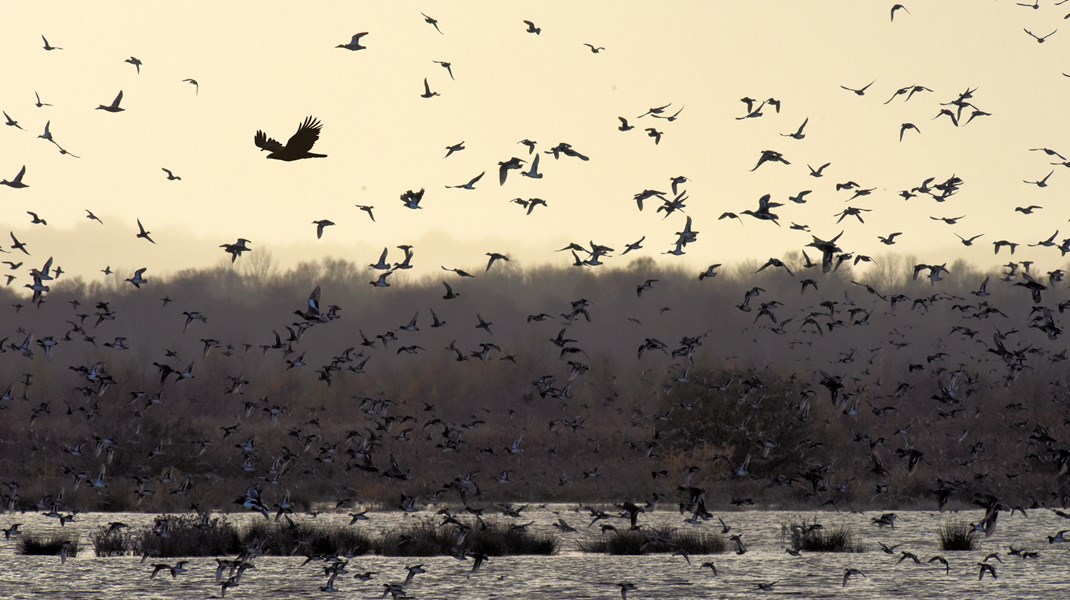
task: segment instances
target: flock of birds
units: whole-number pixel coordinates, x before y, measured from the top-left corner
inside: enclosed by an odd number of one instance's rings
[[[869,502],[894,496],[886,480],[894,467],[886,466],[885,446],[900,440],[893,453],[901,462],[900,470],[911,476],[922,464],[944,460],[943,440],[926,439],[906,413],[892,433],[881,419],[898,411],[896,404],[925,394],[906,378],[918,371],[933,388],[931,399],[939,421],[964,422],[959,444],[970,435],[970,425],[965,424],[967,408],[977,417],[982,416],[971,396],[990,385],[1014,386],[1028,371],[1057,365],[1067,359],[1067,350],[1061,347],[1059,317],[1070,305],[1060,285],[1065,274],[1061,269],[1044,271],[1028,260],[1007,263],[998,290],[990,289],[991,277],[979,281],[971,299],[940,291],[941,282],[953,275],[947,264],[913,264],[912,279],[928,281],[930,290],[912,296],[879,288],[879,283],[841,278],[842,273],[858,265],[875,263],[871,256],[847,248],[843,238],[847,227],[865,223],[868,213],[878,210],[859,204],[878,191],[879,185],[864,185],[846,177],[824,186],[832,161],[810,166],[803,172],[791,151],[766,149],[757,156],[751,172],[764,172],[771,169],[797,169],[816,188],[843,196],[847,206],[831,217],[845,228],[835,235],[813,234],[809,225],[783,219],[787,208],[805,205],[815,189],[804,189],[784,199],[762,194],[754,204],[721,214],[720,219],[781,231],[801,232],[810,236],[797,259],[769,257],[753,274],[762,283],[775,280],[784,290],[799,285],[798,297],[793,300],[782,294],[777,299],[757,284],[746,291],[740,303],[726,310],[738,310],[750,322],[745,333],[764,344],[787,335],[788,347],[799,353],[828,342],[839,356],[806,375],[791,374],[791,381],[798,383],[799,394],[792,401],[800,423],[813,420],[811,401],[824,388],[835,410],[824,421],[841,418],[848,422],[866,411],[877,417],[876,425],[868,429],[851,425],[855,444],[865,452],[869,475],[878,478]],[[195,344],[201,350],[199,358],[181,359],[178,351],[167,349],[164,357],[153,361],[144,349],[146,376],[112,376],[109,353],[138,347],[138,340],[120,336],[98,345],[97,338],[121,317],[112,306],[115,300],[71,297],[57,285],[65,271],[31,239],[21,240],[11,231],[9,244],[1,248],[7,287],[17,281],[28,291],[22,296],[10,293],[13,311],[1,320],[7,331],[0,331],[1,376],[18,378],[9,382],[0,381],[0,410],[27,407],[31,452],[42,460],[51,449],[37,446],[32,433],[44,423],[60,424],[74,420],[91,430],[94,443],[74,442],[61,448],[64,455],[83,464],[61,466],[64,481],[72,481],[75,492],[82,486],[103,495],[121,478],[130,488],[138,503],[154,503],[167,485],[166,496],[184,498],[203,483],[191,472],[176,475],[173,465],[161,475],[108,472],[108,465],[134,442],[92,427],[120,408],[101,403],[116,396],[116,388],[129,393],[127,417],[137,420],[166,411],[178,389],[212,366],[210,356],[241,357],[258,348],[263,356],[280,357],[276,364],[306,374],[306,353],[318,355],[321,351],[301,346],[306,337],[342,319],[342,306],[322,302],[332,291],[317,284],[305,300],[292,312],[299,320],[271,327],[272,333],[265,343],[227,341],[207,332]],[[342,438],[330,440],[320,433],[331,412],[316,413],[304,422],[282,402],[243,400],[239,422],[218,427],[222,434],[194,441],[188,452],[203,455],[212,446],[238,448],[232,454],[240,467],[232,476],[258,479],[234,504],[266,516],[278,510],[278,516],[295,514],[289,491],[276,493],[274,503],[262,495],[265,483],[270,490],[284,490],[289,474],[303,468],[306,476],[335,464],[370,477],[392,479],[400,486],[417,480],[426,491],[417,495],[400,490],[396,508],[406,512],[418,512],[425,502],[439,502],[445,494],[455,494],[467,511],[479,514],[472,501],[482,496],[479,469],[445,478],[416,466],[403,467],[392,451],[384,467],[381,448],[390,444],[400,454],[406,445],[421,444],[479,463],[482,455],[518,458],[526,451],[523,432],[506,432],[512,441],[505,448],[476,447],[485,414],[459,421],[425,401],[421,407],[409,399],[367,396],[359,398],[359,409],[369,427],[350,429]],[[807,497],[833,507],[853,493],[850,486],[861,474],[837,472],[836,459],[800,462],[796,472],[789,473],[762,467],[816,450],[822,445],[809,438],[788,443],[787,435],[779,438],[771,425],[753,426],[769,388],[755,370],[738,377],[726,372],[723,381],[696,380],[695,373],[711,371],[701,360],[713,330],[699,326],[674,345],[651,333],[637,345],[637,361],[660,353],[666,360],[664,390],[698,383],[702,393],[654,415],[636,406],[630,418],[632,425],[653,431],[646,438],[626,441],[633,453],[655,462],[667,453],[660,428],[690,420],[684,413],[718,408],[701,406],[703,399],[714,393],[737,398],[745,417],[727,433],[734,436],[736,450],[716,458],[730,464],[721,475],[713,464],[689,465],[679,484],[654,491],[642,505],[629,500],[618,505],[619,515],[591,509],[592,523],[616,517],[629,519],[629,529],[639,529],[638,515],[676,494],[681,514],[691,513],[686,522],[699,526],[714,517],[705,508],[707,490],[692,481],[701,473],[710,473],[709,485],[721,482],[763,482],[762,490],[777,486],[806,490]],[[598,369],[592,347],[580,339],[584,324],[601,317],[597,302],[581,296],[557,309],[527,315],[526,326],[552,321],[561,324],[545,349],[556,364],[550,373],[538,373],[531,383],[529,397],[569,404],[587,373]],[[402,325],[370,337],[358,328],[359,339],[312,369],[316,386],[351,386],[351,378],[366,373],[372,357],[394,354],[390,361],[429,351],[417,343],[422,325],[436,330],[448,325],[432,307],[429,320],[419,312]],[[1016,466],[1007,466],[1004,474],[1009,482],[990,483],[994,477],[988,472],[972,481],[937,475],[931,494],[941,509],[952,498],[964,500],[968,490],[974,491],[971,499],[985,510],[976,530],[990,536],[1001,511],[1037,509],[1050,502],[1065,506],[1070,494],[1060,478],[1047,497],[1039,498],[1008,487],[1019,474]],[[925,116],[936,125],[977,128],[994,115],[983,108],[977,87],[953,93],[935,91],[924,85],[915,83],[886,90],[891,95],[882,103],[915,102],[936,93],[944,96]],[[655,214],[682,220],[675,237],[661,254],[683,256],[700,235],[698,225],[686,214],[689,178],[681,174],[660,185],[637,192],[631,199],[641,213],[650,204],[656,205]],[[555,175],[545,162],[576,161],[579,165],[597,159],[566,141],[548,147],[528,138],[517,142],[525,149],[497,163],[498,185],[504,188],[513,176],[536,180]],[[1014,424],[1028,431],[1028,450],[1022,461],[1028,470],[1061,478],[1070,468],[1070,451],[1058,437],[1058,428],[1066,422],[1041,422],[1041,415]],[[495,336],[496,320],[489,305],[474,313],[466,327],[480,331],[481,341],[474,348],[461,348],[453,341],[444,350],[459,363],[500,363],[545,368],[547,361],[530,361],[503,348]],[[289,162],[329,157],[313,151],[325,126],[316,118],[308,115],[284,144],[261,130],[254,133],[253,144],[270,159]],[[670,103],[651,107],[636,116],[617,116],[619,133],[640,129],[658,146],[674,125],[688,118],[684,105]],[[908,202],[930,201],[942,207],[954,199],[968,183],[955,174],[940,174],[903,186],[897,196]],[[76,518],[66,503],[62,489],[32,502],[22,497],[23,484],[13,478],[3,484],[2,505],[10,511],[31,505],[62,525]],[[621,252],[606,243],[574,242],[556,250],[570,257],[569,265],[580,270],[603,266],[607,260],[643,250],[646,236],[625,244]],[[908,333],[909,327],[898,328],[896,308],[901,303],[913,314],[923,315],[949,307],[956,320],[945,323],[933,318],[924,327],[950,330],[932,346],[921,346]],[[35,379],[52,378],[51,368],[67,356],[74,361],[54,377],[78,380],[77,392],[64,398],[66,413],[52,413],[53,401],[34,394]],[[1046,163],[1036,178],[1023,178],[1023,185],[1043,190],[1060,183],[1056,172],[1070,166],[1065,152],[1044,146],[1025,149]],[[391,288],[390,275],[413,268],[416,249],[406,244],[395,247],[402,252],[401,260],[389,261],[391,248],[384,248],[377,261],[367,267],[377,273],[367,283],[376,288]],[[222,595],[240,583],[245,572],[252,568],[257,549],[251,548],[233,561],[219,559],[216,577]],[[741,122],[778,116],[790,104],[777,98],[757,99],[748,96],[741,99],[741,114],[732,117]],[[192,308],[198,299],[162,297],[163,309],[176,302],[189,306],[181,315],[183,333],[205,329],[211,311]],[[597,411],[586,403],[568,408],[581,416],[550,420],[550,431],[578,433],[588,428]],[[844,331],[858,332],[879,321],[889,333],[884,345],[876,349],[844,344]],[[460,288],[476,276],[462,268],[441,265],[441,270],[451,274],[441,283],[446,303],[461,296]],[[472,528],[445,511],[443,526],[454,527],[459,539],[456,550],[460,559],[474,558],[472,571],[477,571],[488,557],[467,552],[463,537]],[[320,591],[335,592],[337,578],[348,573],[346,556],[308,557],[322,560],[327,581]],[[913,354],[906,374],[883,373],[877,365],[883,352],[900,351]],[[1043,249],[1060,258],[1070,252],[1070,237],[1060,239],[1059,230],[1027,245]],[[242,237],[219,245],[232,264],[247,260],[243,255],[254,252],[253,241]],[[257,388],[241,370],[229,371],[224,396],[240,397],[247,388]],[[811,137],[808,117],[794,123],[775,141],[793,145]],[[422,564],[408,567],[405,582],[384,584],[383,597],[406,598],[405,587],[424,571]],[[149,267],[140,267],[124,280],[131,288],[124,294],[143,294],[157,284],[146,277]],[[17,169],[7,166],[16,175],[0,182],[16,193],[33,185],[24,164]],[[485,169],[478,174],[462,176],[446,188],[465,192],[484,185]],[[659,294],[660,277],[644,277],[633,287],[637,299]],[[163,572],[175,578],[187,572],[187,560],[174,564],[158,563],[151,565],[150,579]],[[421,188],[400,193],[400,201],[406,209],[419,210],[428,190]],[[482,275],[502,269],[511,259],[505,252],[487,252]],[[278,440],[264,441],[281,422],[290,427],[286,435],[299,441],[296,453]],[[38,138],[53,145],[61,155],[78,158],[59,143],[47,118]],[[335,47],[350,52],[372,51],[364,44],[369,32],[361,32]],[[877,91],[874,82],[840,85],[843,91],[863,99]],[[978,439],[961,468],[985,459],[985,444],[996,444],[998,440]],[[544,198],[512,198],[527,216],[539,208],[551,209]],[[96,110],[117,115],[127,110],[122,89],[109,103],[97,105]],[[692,277],[702,285],[712,285],[722,264],[713,263]],[[905,121],[897,129],[901,144],[922,133],[920,125]],[[1005,250],[1012,256],[1023,242],[1000,239],[991,241],[995,255]],[[972,247],[987,233],[953,230],[963,246]],[[1044,384],[1055,394],[1067,391],[1063,368]],[[156,244],[152,231],[137,217],[137,230],[129,233],[148,244]],[[313,221],[315,238],[322,239],[335,224],[329,217]],[[979,564],[979,578],[998,576],[993,561],[999,556],[990,556]],[[877,237],[881,245],[892,247],[908,234],[897,230]],[[897,3],[890,10],[891,21],[914,17],[906,6]],[[257,463],[269,443],[277,447],[269,468],[265,470]],[[61,315],[53,312],[52,295],[61,295],[72,310]],[[513,470],[503,469],[489,481],[505,486],[513,481]],[[846,568],[841,586],[867,576],[856,568]],[[440,95],[424,77],[421,98],[431,101]],[[1013,209],[1026,217],[1045,210],[1044,206],[1031,204]],[[542,29],[529,19],[517,33],[540,36]],[[445,147],[444,161],[466,149],[463,141]],[[967,216],[929,216],[953,228]],[[597,481],[603,476],[598,467],[582,471],[583,481]],[[423,13],[424,22],[440,35],[446,35],[438,20]],[[32,226],[48,227],[48,222],[35,211],[27,211]],[[591,43],[576,44],[595,55],[613,51]],[[359,204],[354,206],[375,223],[375,205]],[[166,452],[160,443],[150,450],[146,460],[157,461]],[[617,583],[622,599],[638,588],[632,582]],[[4,110],[5,123],[10,129],[25,130],[21,123]],[[68,52],[42,36],[44,52]],[[562,470],[553,485],[570,486],[573,477]],[[20,532],[17,522],[3,530],[5,539],[17,537]],[[740,534],[731,537],[738,555],[747,551]],[[167,181],[177,183],[183,178],[168,168],[161,168]],[[843,290],[842,299],[822,295],[821,287]],[[732,498],[732,504],[743,507],[755,504],[751,497]],[[922,562],[918,556],[902,550],[898,561]],[[1008,405],[1008,411],[1026,411],[1027,399]],[[140,74],[144,62],[133,56],[125,60]],[[668,467],[653,470],[653,480],[671,476]],[[35,92],[35,107],[42,111],[52,107]],[[1066,542],[1066,530],[1049,537],[1049,544]],[[873,524],[894,526],[895,515],[890,513]],[[453,63],[434,61],[454,80]],[[253,418],[262,416],[272,429],[266,431],[253,424]],[[181,79],[199,96],[199,82],[194,78]],[[1056,32],[1038,36],[1026,28],[1026,33],[1042,44]],[[85,218],[105,226],[92,210],[85,209]],[[86,461],[100,462],[96,475],[83,466]],[[338,499],[336,507],[352,506],[353,496]],[[759,584],[759,590],[771,591],[778,581]],[[891,391],[885,378],[903,377]],[[950,569],[942,555],[928,560]],[[976,490],[990,488],[1004,490],[1000,496]],[[257,432],[234,444],[243,430]],[[575,530],[562,520],[556,526],[562,531]],[[991,325],[993,319],[1006,319],[1007,326]],[[356,579],[370,579],[375,573],[355,574]],[[944,359],[953,355],[960,362],[954,366]],[[1039,1],[1019,6],[1039,9]],[[507,427],[513,412],[499,422]],[[702,565],[717,574],[713,562]],[[610,525],[603,526],[603,534],[616,529]],[[1014,495],[1015,500],[1000,500],[1003,495]],[[629,317],[634,324],[642,326],[640,319]],[[625,321],[617,314],[605,318]],[[731,528],[721,520],[724,534]],[[853,299],[845,288],[858,292]],[[883,550],[894,555],[895,546]],[[101,270],[110,276],[110,265]],[[1033,336],[1019,344],[1015,340]],[[990,336],[991,344],[981,340]]]

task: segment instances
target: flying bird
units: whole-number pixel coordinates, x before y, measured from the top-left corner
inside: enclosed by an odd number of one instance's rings
[[[59,47],[51,46],[47,39],[44,35],[40,35],[44,43],[43,49],[47,51],[60,50],[64,49]]]
[[[151,243],[155,244],[154,240],[152,240],[150,236],[151,232],[147,231],[143,226],[139,219],[137,219],[137,223],[139,230],[138,234],[135,236],[138,238],[143,238]]]
[[[135,57],[131,56],[131,57],[125,60],[124,62],[131,64],[136,67],[137,73],[140,74],[140,67],[143,64],[141,60]]]
[[[894,21],[897,11],[901,10],[910,15],[910,11],[902,4],[894,4],[890,11],[890,20]]]
[[[1037,43],[1044,43],[1046,39],[1052,36],[1058,31],[1057,29],[1046,35],[1042,37],[1039,37],[1027,29],[1023,30],[1031,37],[1037,41]]]
[[[527,27],[526,32],[531,33],[537,35],[541,34],[541,28],[537,27],[532,21],[528,20],[524,20],[523,22]]]
[[[19,125],[19,123],[13,119],[4,111],[3,115],[5,119],[5,124],[8,126],[12,126],[17,128],[21,130],[25,130]]]
[[[424,93],[420,95],[422,98],[429,99],[436,96],[441,95],[437,92],[431,91],[427,78],[425,76],[424,81]]]
[[[96,110],[102,110],[113,113],[121,112],[126,110],[120,107],[120,103],[123,97],[123,92],[121,89],[120,91],[110,105],[99,105]]]
[[[189,78],[188,78],[181,80],[194,86],[195,88],[195,95],[199,96],[199,84],[195,79]]]
[[[13,180],[0,180],[0,185],[5,185],[16,189],[30,187],[22,181],[26,172],[26,168],[24,164]]]
[[[852,92],[858,96],[864,96],[865,92],[869,87],[875,83],[875,80],[860,89],[855,89],[841,85],[839,86],[843,89]]]
[[[318,140],[322,126],[318,120],[309,115],[289,139],[285,146],[276,140],[267,136],[263,131],[258,130],[254,137],[254,144],[263,151],[269,151],[268,159],[275,159],[285,161],[291,161],[308,158],[326,157],[328,155],[309,152]]]
[[[167,177],[167,180],[172,181],[180,180],[183,179],[179,176],[174,175],[172,171],[166,168],[162,168],[162,170],[166,173]]]
[[[431,25],[441,34],[444,34],[439,27],[437,20],[421,12],[421,14],[424,18],[425,22]]]
[[[316,224],[316,231],[317,239],[321,239],[325,228],[336,224],[332,221],[325,219],[313,221],[312,224]]]
[[[368,35],[368,32],[360,32],[362,33],[353,34],[350,42],[346,44],[340,44],[335,47],[345,49],[352,51],[357,51],[367,49],[367,47],[360,44],[360,41],[363,36]]]
[[[596,47],[593,45],[589,43],[584,43],[584,45],[588,47],[593,54],[597,54],[604,50],[606,49],[603,47]]]
[[[452,63],[445,61],[437,61],[432,61],[446,69],[452,80],[456,80],[452,72]]]

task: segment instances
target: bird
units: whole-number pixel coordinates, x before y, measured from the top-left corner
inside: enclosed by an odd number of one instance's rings
[[[456,80],[452,72],[452,63],[445,61],[437,61],[432,61],[446,69],[452,80]]]
[[[8,232],[12,240],[11,249],[15,250],[19,250],[28,256],[30,254],[26,248],[26,244],[18,240],[13,232]]]
[[[444,187],[449,188],[471,190],[475,190],[475,184],[485,175],[485,171],[481,172],[481,173],[474,177],[466,183],[458,185],[448,185]]]
[[[42,102],[38,93],[38,92],[35,91],[35,96],[36,100],[35,105],[36,107],[41,108],[47,106],[52,106],[52,104]]]
[[[541,28],[537,27],[532,21],[528,20],[524,20],[523,22],[526,26],[526,32],[531,33],[537,35],[541,35]]]
[[[633,591],[637,590],[637,586],[635,584],[628,582],[622,582],[617,584],[620,588],[620,592],[622,600],[627,600],[627,594],[629,591]]]
[[[366,212],[371,220],[375,223],[375,218],[373,212],[374,206],[357,204],[356,207],[362,211]]]
[[[939,562],[945,566],[945,574],[950,574],[950,566],[948,561],[944,557],[940,556],[934,556],[927,561],[927,562],[931,563],[935,562]]]
[[[4,185],[16,189],[26,188],[30,186],[22,181],[26,172],[26,167],[24,164],[13,180],[0,180],[0,185]]]
[[[498,162],[499,168],[499,179],[500,185],[504,185],[510,170],[519,170],[525,161],[516,157],[512,157],[508,160]]]
[[[148,280],[143,278],[143,274],[148,268],[138,268],[135,272],[131,278],[128,278],[124,281],[130,282],[136,288],[140,289],[141,285],[148,283]]]
[[[603,47],[597,47],[592,44],[588,43],[584,43],[583,45],[588,47],[593,54],[597,54],[606,49]]]
[[[910,11],[902,4],[894,4],[890,11],[890,19],[893,23],[897,12],[901,10],[910,15]]]
[[[807,166],[809,170],[812,177],[816,177],[818,178],[823,176],[823,171],[832,163],[825,163],[816,169],[808,164]]]
[[[912,123],[903,123],[900,128],[899,137],[899,141],[902,142],[904,134],[907,130],[913,130],[921,134],[920,130],[917,126]]]
[[[360,40],[370,32],[360,32],[352,35],[350,42],[337,45],[336,48],[346,49],[352,51],[357,51],[367,49],[367,47],[361,45]]]
[[[429,99],[436,96],[440,95],[438,92],[434,92],[430,89],[428,81],[426,77],[424,79],[424,93],[420,95],[422,98]]]
[[[790,137],[797,140],[801,140],[805,138],[804,130],[808,123],[809,118],[806,118],[802,124],[798,128],[794,133],[781,134],[779,135],[786,137]]]
[[[421,14],[424,18],[424,21],[428,24],[432,25],[440,34],[444,34],[443,33],[440,28],[437,20],[421,12]]]
[[[52,46],[44,35],[41,35],[44,45],[43,47],[45,51],[62,50],[63,48]]]
[[[124,62],[128,63],[136,67],[137,73],[140,74],[140,66],[142,66],[142,61],[135,57],[131,56],[131,57],[125,60]]]
[[[97,217],[93,212],[87,209],[84,209],[86,213],[87,213],[85,218],[96,221],[100,224],[103,225],[103,224],[102,220]]]
[[[25,211],[30,215],[32,219],[31,224],[38,224],[42,225],[47,226],[47,221],[39,217],[36,212],[30,211]]]
[[[123,97],[123,92],[121,89],[115,98],[110,105],[99,105],[96,110],[103,110],[107,112],[116,113],[124,111],[126,109],[120,108],[120,103]]]
[[[509,257],[503,254],[495,252],[490,252],[485,255],[489,257],[485,272],[488,272],[492,266],[496,261],[501,260],[508,262],[510,261]]]
[[[136,236],[138,238],[147,240],[151,243],[155,244],[154,240],[152,240],[150,236],[151,232],[146,231],[139,219],[137,219],[137,223],[139,230]]]
[[[461,151],[465,149],[464,143],[466,142],[462,141],[462,142],[445,147],[447,152],[444,158],[447,158],[456,152]]]
[[[1047,182],[1050,177],[1054,172],[1053,169],[1050,173],[1040,180],[1034,181],[1023,180],[1024,183],[1036,185],[1038,187],[1043,188],[1047,187],[1048,183]]]
[[[161,168],[166,174],[168,181],[175,181],[183,179],[179,176],[174,175],[172,171],[166,168]]]
[[[182,80],[184,82],[194,86],[195,88],[195,95],[199,96],[199,84],[197,80],[191,78],[187,78]]]
[[[981,562],[976,564],[980,567],[978,577],[978,581],[982,580],[986,571],[990,574],[993,579],[997,579],[997,575],[995,566],[988,563]]]
[[[312,223],[316,225],[316,231],[317,239],[321,239],[325,228],[336,224],[328,219],[314,220]]]
[[[8,126],[12,126],[17,128],[21,130],[25,130],[19,125],[19,123],[13,119],[4,110],[3,115],[5,119],[5,124]]]
[[[855,575],[859,575],[866,579],[865,574],[861,571],[857,569],[853,568],[847,568],[845,570],[842,582],[842,587],[846,587],[847,583],[851,576]]]
[[[854,89],[846,86],[840,85],[842,89],[852,92],[858,96],[864,96],[866,90],[875,83],[875,80],[860,89]]]
[[[254,137],[254,144],[263,151],[269,151],[267,158],[285,161],[293,161],[302,159],[326,157],[328,155],[309,152],[319,139],[322,125],[318,119],[308,116],[299,126],[296,132],[290,137],[285,146],[276,140],[267,136],[262,130],[258,130]]]
[[[1046,35],[1042,37],[1039,37],[1027,29],[1023,30],[1031,37],[1037,41],[1037,43],[1044,43],[1046,39],[1047,39],[1053,35],[1058,31],[1057,29]]]

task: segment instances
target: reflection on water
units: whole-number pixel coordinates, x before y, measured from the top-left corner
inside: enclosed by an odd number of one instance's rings
[[[471,573],[472,561],[445,557],[424,558],[356,557],[334,584],[342,597],[371,598],[383,595],[383,583],[404,581],[409,565],[422,564],[427,572],[416,576],[404,590],[412,598],[620,598],[621,582],[636,585],[627,598],[733,598],[775,596],[872,598],[903,597],[956,598],[978,597],[1029,598],[1069,598],[1070,545],[1048,543],[1046,537],[1070,526],[1070,522],[1047,510],[1031,510],[1028,517],[1004,514],[995,533],[972,552],[942,552],[938,550],[937,527],[951,520],[977,521],[983,511],[960,513],[900,512],[895,528],[878,529],[869,522],[876,513],[856,514],[825,512],[743,512],[722,514],[727,524],[747,542],[748,553],[688,557],[663,555],[611,556],[578,552],[577,541],[601,536],[598,526],[587,528],[586,512],[576,512],[573,506],[558,505],[524,511],[524,522],[535,520],[534,530],[555,534],[562,543],[558,555],[538,557],[493,557],[477,572]],[[140,561],[139,557],[95,558],[86,534],[111,521],[123,521],[134,527],[152,524],[153,515],[85,513],[63,529],[79,532],[81,554],[62,566],[58,557],[16,556],[14,540],[0,540],[0,598],[220,598],[213,558],[191,558],[187,572],[173,579],[164,571],[150,581],[153,562],[174,563],[174,559]],[[319,590],[326,582],[321,561],[301,566],[304,557],[258,557],[237,588],[227,589],[226,598],[303,598],[331,596]],[[826,526],[848,525],[867,551],[853,554],[807,553],[795,558],[784,551],[788,543],[782,531],[782,523],[815,519]],[[19,522],[25,534],[60,533],[57,521],[34,513],[0,515],[0,528]],[[369,513],[372,519],[357,526],[372,531],[382,531],[414,518],[431,518],[433,513],[387,513]],[[644,526],[692,528],[675,512],[662,511],[641,515]],[[978,581],[978,564],[990,553],[999,553],[1002,563],[992,559],[999,579]],[[939,563],[897,562],[901,550],[911,551],[925,561],[940,553],[951,563],[949,575]],[[1040,551],[1038,558],[1024,559],[1007,554],[1009,546]],[[562,534],[551,526],[560,516],[580,530],[576,533]],[[346,525],[348,515],[320,514],[315,522]],[[843,587],[843,575],[846,568],[860,569],[866,577],[855,576]],[[882,552],[876,542],[901,545],[893,556]],[[238,524],[263,517],[244,514],[231,517]],[[354,579],[354,573],[377,572],[368,582]],[[707,561],[715,562],[717,575],[698,566]],[[711,532],[720,530],[720,524],[696,526]],[[758,583],[775,583],[771,591],[760,591]],[[298,514],[297,521],[313,520]]]

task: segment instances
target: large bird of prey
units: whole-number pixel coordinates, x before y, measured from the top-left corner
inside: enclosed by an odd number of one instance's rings
[[[317,157],[326,157],[326,154],[318,154],[309,152],[318,139],[323,125],[316,119],[309,115],[285,145],[270,137],[261,130],[257,131],[254,138],[255,145],[262,150],[271,152],[267,158],[288,161]]]

